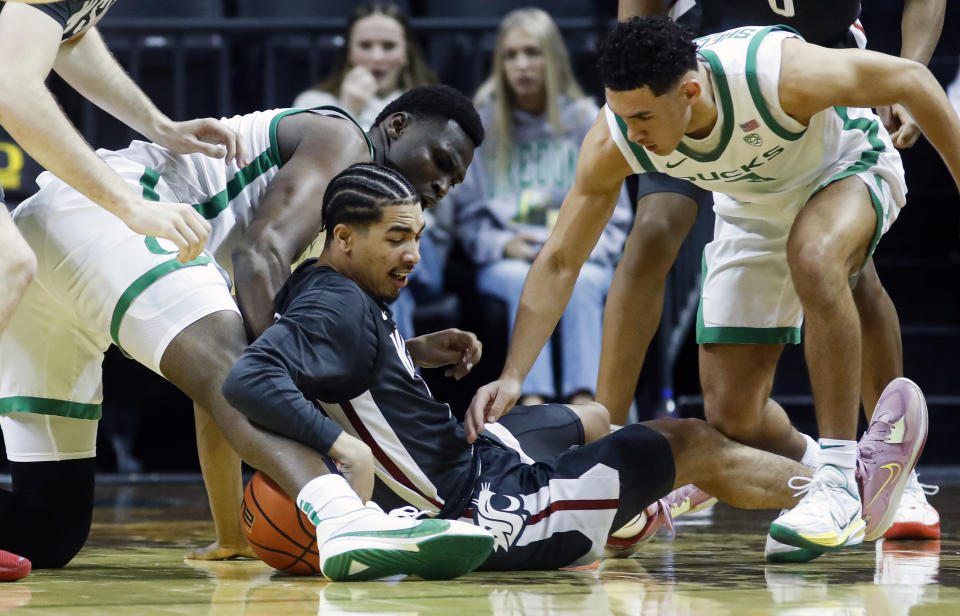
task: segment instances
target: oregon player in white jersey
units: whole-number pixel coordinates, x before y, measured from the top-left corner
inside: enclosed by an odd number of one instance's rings
[[[904,102],[914,113],[920,128],[945,159],[955,181],[960,181],[960,124],[935,78],[919,63],[861,50],[832,50],[805,43],[800,37],[772,34],[762,29],[734,31],[700,53],[679,26],[665,17],[650,17],[621,22],[603,43],[599,65],[611,113],[623,119],[626,132],[604,111],[589,132],[579,155],[576,182],[564,201],[555,229],[527,277],[506,364],[499,380],[480,389],[466,414],[470,438],[515,402],[522,379],[557,322],[578,270],[610,215],[622,180],[636,170],[635,145],[654,167],[693,178],[711,189],[721,184],[739,200],[721,205],[716,241],[707,248],[708,272],[702,307],[705,339],[700,365],[706,415],[723,432],[738,434],[737,440],[800,460],[809,446],[783,413],[765,413],[777,359],[800,319],[791,322],[790,305],[802,307],[806,325],[806,351],[821,438],[819,470],[804,500],[775,523],[794,544],[823,551],[858,544],[886,529],[870,510],[889,491],[902,490],[907,478],[902,474],[885,484],[865,479],[865,528],[854,479],[861,345],[859,323],[848,279],[857,272],[902,203],[904,188],[889,144],[875,118],[855,116],[848,108]],[[904,401],[888,410],[902,417],[911,407]],[[880,448],[906,447],[906,441],[892,438]],[[782,142],[797,141],[790,154]],[[735,151],[747,158],[724,160]],[[724,250],[738,243],[746,250]],[[787,174],[785,161],[796,164]],[[915,447],[903,455],[918,455]]]
[[[208,556],[225,558],[246,548],[238,522],[240,491],[239,461],[215,459],[212,452],[230,452],[223,438],[251,465],[265,471],[294,498],[308,481],[329,471],[325,459],[313,450],[255,427],[226,403],[219,388],[241,350],[273,321],[272,298],[289,274],[292,261],[315,239],[320,227],[320,198],[330,178],[351,164],[373,159],[402,171],[416,187],[424,204],[433,204],[461,179],[483,134],[478,115],[465,97],[443,85],[413,89],[389,104],[368,134],[339,111],[279,110],[253,113],[223,121],[241,132],[253,159],[243,168],[197,155],[175,155],[157,145],[138,142],[119,152],[100,151],[101,158],[147,201],[169,200],[190,203],[213,227],[203,255],[183,264],[171,244],[138,234],[52,174],[41,176],[42,189],[14,211],[14,221],[38,259],[38,272],[0,345],[0,419],[15,487],[30,485],[31,499],[0,489],[0,544],[31,559],[36,567],[63,566],[83,544],[91,517],[96,429],[102,395],[100,373],[103,352],[112,343],[183,390],[205,412],[197,412],[200,457],[221,542],[212,546]],[[330,457],[343,457],[347,470],[373,464],[361,443],[336,442]],[[82,487],[70,497],[70,514],[62,514],[61,483]],[[368,499],[373,485],[353,486]],[[43,535],[54,524],[64,532],[57,536]]]

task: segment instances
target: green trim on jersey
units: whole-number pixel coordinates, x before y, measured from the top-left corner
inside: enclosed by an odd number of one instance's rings
[[[13,412],[20,412],[82,419],[97,420],[102,416],[102,405],[26,396],[12,396],[10,397],[0,398],[0,414],[5,414]]]
[[[703,289],[707,276],[705,252],[702,259],[701,291],[697,314],[696,331],[696,343],[701,344],[789,344],[799,344],[801,340],[801,329],[797,327],[782,327],[766,328],[744,327],[705,327],[703,316]]]
[[[719,143],[712,151],[705,153],[699,153],[692,150],[681,141],[675,149],[688,157],[699,162],[711,162],[717,160],[722,155],[730,140],[734,126],[734,111],[732,98],[726,76],[720,59],[714,52],[700,49],[699,53],[711,67],[717,85],[716,92],[720,105],[723,117],[723,123]]]
[[[159,201],[160,199],[158,194],[155,190],[160,178],[159,174],[153,170],[145,167],[144,172],[139,181],[141,186],[144,199],[154,201]]]
[[[237,172],[227,183],[225,189],[219,192],[205,202],[195,204],[191,206],[206,219],[211,220],[217,217],[222,211],[228,207],[230,202],[235,198],[251,183],[275,166],[280,167],[280,157],[275,158],[271,148],[264,151],[251,162]]]
[[[119,343],[119,329],[123,318],[133,301],[158,279],[168,273],[182,268],[207,264],[212,261],[209,257],[201,255],[194,260],[184,263],[174,259],[158,264],[137,278],[121,295],[114,309],[110,326],[110,336],[114,343],[124,354],[129,356]]]
[[[269,126],[270,148],[277,163],[278,167],[282,167],[283,163],[281,156],[276,132],[279,121],[284,117],[298,113],[309,111],[332,111],[341,114],[358,128],[366,141],[371,159],[375,159],[375,149],[366,132],[360,124],[346,111],[338,107],[330,105],[325,105],[309,108],[290,109],[276,115],[272,120]]]
[[[862,152],[861,159],[836,176],[832,177],[817,189],[818,191],[828,184],[843,178],[868,171],[878,163],[880,156],[886,149],[886,145],[878,135],[880,126],[876,119],[861,118],[853,119],[848,118],[846,107],[835,106],[834,110],[843,121],[843,130],[862,130],[873,149]]]
[[[756,70],[758,50],[766,35],[773,31],[789,31],[799,35],[795,30],[786,26],[770,26],[760,31],[752,37],[748,46],[745,73],[750,94],[755,106],[764,122],[771,130],[775,134],[781,138],[790,141],[794,141],[805,135],[806,129],[798,133],[794,133],[780,125],[771,114],[762,95]]]
[[[644,148],[629,140],[627,136],[628,129],[624,119],[620,115],[614,114],[618,127],[631,151],[646,172],[657,172],[656,168],[645,153]]]

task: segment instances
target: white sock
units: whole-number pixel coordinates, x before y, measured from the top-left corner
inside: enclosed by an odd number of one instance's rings
[[[798,461],[802,464],[812,469],[816,469],[820,466],[818,461],[820,450],[820,445],[811,437],[804,433],[800,433],[806,442],[806,448],[802,458]]]
[[[855,472],[857,457],[857,442],[853,440],[847,440],[820,438],[819,466],[832,465],[840,469],[844,474],[850,487],[856,487]],[[855,495],[858,490],[854,490]]]
[[[319,525],[323,520],[345,514],[363,508],[364,504],[342,476],[337,474],[329,474],[314,478],[303,487],[297,497],[297,505],[310,519],[314,525]]]

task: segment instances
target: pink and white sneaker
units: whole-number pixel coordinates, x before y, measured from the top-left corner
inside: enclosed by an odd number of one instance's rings
[[[865,539],[871,541],[880,538],[893,522],[905,487],[926,441],[928,429],[928,417],[925,399],[919,387],[910,380],[902,377],[894,380],[886,387],[879,400],[868,428],[858,444],[858,467],[863,507],[863,519],[866,523]]]
[[[699,512],[716,503],[718,500],[690,483],[673,491],[649,506],[608,538],[604,553],[606,558],[628,558],[635,553],[646,543],[651,540],[662,525],[673,531],[673,517]]]

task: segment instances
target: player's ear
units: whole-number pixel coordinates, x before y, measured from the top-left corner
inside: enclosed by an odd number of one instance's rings
[[[702,90],[700,81],[696,78],[691,78],[682,82],[680,91],[684,99],[688,105],[691,105],[699,100]]]
[[[390,138],[395,139],[401,135],[409,126],[410,116],[405,112],[396,112],[387,118],[386,123],[386,127],[387,133]]]
[[[342,223],[336,225],[333,231],[333,235],[334,241],[340,250],[345,253],[349,253],[352,247],[353,241],[353,231],[349,225]]]

